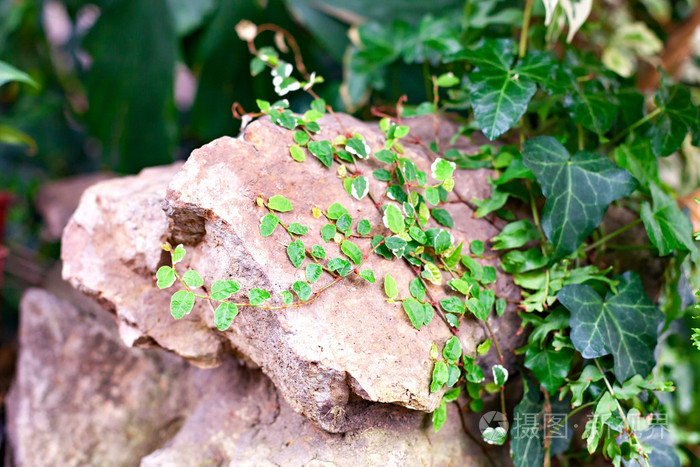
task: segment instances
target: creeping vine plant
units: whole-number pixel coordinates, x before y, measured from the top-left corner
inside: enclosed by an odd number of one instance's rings
[[[413,34],[405,23],[361,26],[348,66],[357,81],[382,91],[391,65],[421,63],[426,82],[427,101],[411,107],[400,100],[393,115],[375,109],[385,140],[384,148],[373,153],[362,134],[339,134],[328,140],[319,138],[323,114],[334,111],[315,92],[324,79],[306,71],[294,47],[294,66],[272,47],[256,48],[258,34],[275,29],[242,22],[237,29],[254,55],[250,70],[255,76],[269,69],[279,96],[302,89],[314,99],[306,112],[293,112],[287,99],[272,103],[258,100],[259,112],[239,116],[249,119],[264,116],[294,134],[289,156],[300,163],[316,163],[336,169],[349,196],[358,200],[369,198],[381,210],[383,226],[352,218],[341,201],[314,211],[314,217],[323,223],[320,239],[308,239],[308,226],[285,222],[285,214],[294,208],[282,194],[270,193],[256,200],[261,212],[260,235],[267,238],[278,227],[290,234],[286,252],[293,268],[305,268],[307,280],[290,284],[277,306],[266,305],[272,294],[259,288],[244,292],[235,280],[216,281],[201,294],[202,279],[195,271],[177,272],[176,265],[185,255],[184,247],[166,245],[173,263],[158,270],[158,287],[165,288],[179,280],[184,288],[172,296],[171,312],[178,319],[191,311],[196,298],[219,303],[213,314],[220,331],[228,328],[242,307],[252,306],[272,310],[310,304],[326,290],[352,274],[375,283],[373,271],[362,267],[369,254],[406,261],[419,273],[409,284],[410,296],[400,297],[395,279],[388,273],[382,283],[389,303],[400,303],[409,324],[418,330],[438,316],[456,335],[446,342],[434,344],[429,356],[434,362],[430,392],[446,391],[432,419],[436,431],[446,422],[446,404],[456,402],[461,410],[481,411],[485,394],[500,393],[501,411],[507,413],[503,388],[510,375],[500,363],[490,368],[488,382],[478,358],[493,349],[503,364],[503,354],[487,320],[505,313],[507,301],[495,293],[496,268],[483,264],[486,246],[477,240],[466,245],[450,233],[455,221],[441,206],[453,190],[480,218],[501,219],[503,227],[488,246],[500,258],[500,266],[523,291],[519,312],[530,337],[519,353],[524,354],[524,396],[511,415],[510,434],[503,427],[484,429],[483,438],[489,444],[509,443],[515,466],[549,465],[551,458],[577,458],[570,434],[575,416],[590,415],[578,432],[589,455],[600,454],[616,465],[672,466],[680,463],[671,434],[658,432],[667,415],[662,393],[675,389],[655,373],[658,333],[683,316],[687,306],[679,297],[686,271],[699,260],[690,222],[659,177],[658,160],[678,151],[686,140],[700,145],[700,113],[687,87],[664,78],[652,99],[646,100],[630,80],[603,65],[599,59],[568,44],[591,10],[591,1],[544,1],[545,24],[532,28],[534,0],[526,0],[518,42],[509,35],[512,29],[480,27],[470,7],[463,18],[425,18]],[[466,154],[435,142],[424,144],[401,119],[418,115],[434,115],[436,127],[448,113],[461,124],[460,135],[477,138],[476,129],[491,141],[501,137],[502,145],[483,145],[477,154]],[[456,170],[491,169],[491,197],[484,200],[464,200],[455,181]],[[664,281],[654,299],[648,296],[638,273],[625,267],[631,254],[664,265]],[[473,356],[465,354],[455,332],[466,315],[476,317],[490,335]],[[371,198],[368,179],[353,168],[371,157],[384,164],[371,175],[386,186],[381,200]],[[421,144],[432,157],[431,173],[422,172],[404,152],[405,143]],[[453,294],[437,303],[430,294],[427,284],[448,285]],[[338,243],[345,257],[327,258],[323,243]],[[567,42],[557,38],[563,14],[570,24]],[[363,252],[352,240],[356,237],[371,237],[371,249]],[[516,217],[510,209],[524,206],[530,214]],[[611,206],[626,222],[616,224],[609,212]],[[629,240],[628,232],[637,232],[636,242]],[[351,100],[362,93],[347,92]],[[427,227],[431,218],[439,227]]]

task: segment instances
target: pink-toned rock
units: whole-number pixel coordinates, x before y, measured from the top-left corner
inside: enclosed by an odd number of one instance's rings
[[[257,196],[283,195],[292,201],[295,210],[279,215],[284,223],[298,222],[309,227],[309,233],[300,238],[309,246],[322,243],[331,257],[342,256],[334,243],[323,244],[319,232],[324,223],[312,216],[311,207],[326,208],[336,201],[346,206],[355,220],[369,219],[375,234],[385,233],[378,208],[367,198],[358,201],[348,195],[336,175],[313,158],[301,164],[288,157],[293,134],[262,119],[249,125],[240,139],[221,138],[195,151],[169,184],[164,204],[168,217],[154,208],[162,202],[166,180],[173,176],[174,169],[160,169],[124,180],[101,183],[88,191],[63,237],[64,276],[80,289],[98,297],[115,310],[120,319],[120,330],[127,343],[158,345],[201,365],[216,365],[224,352],[235,351],[260,366],[292,408],[330,432],[357,430],[373,402],[390,403],[428,412],[435,410],[442,394],[428,392],[433,365],[428,353],[434,342],[440,349],[452,334],[437,314],[431,324],[415,331],[399,304],[387,304],[381,280],[388,271],[398,280],[400,297],[408,296],[408,282],[416,276],[412,268],[398,260],[388,261],[372,254],[365,264],[379,280],[375,285],[351,276],[326,291],[311,305],[274,311],[244,307],[227,332],[215,331],[212,308],[200,304],[180,322],[171,319],[167,303],[171,292],[156,290],[152,276],[162,262],[160,244],[166,240],[185,243],[189,252],[183,266],[199,270],[208,288],[216,279],[234,279],[242,283],[242,295],[255,286],[272,291],[274,304],[281,304],[279,293],[305,277],[303,268],[294,269],[284,251],[289,238],[280,227],[269,239],[259,236],[259,219],[266,213],[254,203]],[[456,202],[447,205],[455,221],[453,232],[458,241],[489,240],[498,232],[487,220],[475,219],[468,205]],[[360,132],[376,151],[383,146],[383,137],[374,124],[366,124],[340,114],[341,124],[328,116],[322,123],[324,138],[332,139],[338,133]],[[492,316],[490,322],[506,355],[519,344],[515,333],[520,321],[510,307],[502,318]],[[466,199],[488,196],[487,171],[464,172],[458,176],[456,190]],[[486,337],[482,326],[469,318],[463,322],[458,334],[466,353],[474,355],[476,345]],[[407,144],[405,153],[423,170],[428,170],[431,159],[419,146]],[[499,296],[514,299],[520,294],[510,279],[501,274],[494,287]],[[380,184],[370,176],[370,191],[376,200],[381,200]],[[432,120],[413,122],[417,134],[429,127],[432,133]],[[367,253],[370,241],[357,238],[356,243]],[[108,245],[114,246],[113,255],[95,254]],[[431,292],[438,301],[446,291],[433,286]],[[325,274],[314,286],[315,290],[332,280]],[[376,166],[360,165],[360,170],[369,174]]]
[[[78,206],[82,193],[89,187],[101,181],[114,177],[112,173],[102,173],[82,175],[46,183],[39,191],[36,202],[36,206],[43,220],[43,236],[49,240],[60,240],[63,231],[73,213]]]
[[[97,305],[51,278],[48,285],[53,292],[34,288],[25,294],[21,307],[20,352],[17,374],[6,405],[9,437],[6,464],[19,467],[104,465],[115,466],[204,466],[227,465],[264,466],[268,465],[309,466],[401,465],[406,466],[493,465],[480,446],[463,433],[456,406],[450,404],[447,423],[435,434],[425,414],[396,406],[375,404],[375,409],[366,413],[365,427],[347,434],[328,434],[291,409],[267,377],[236,362],[231,356],[224,356],[217,369],[199,369],[159,349],[129,349],[121,344],[113,318]],[[506,451],[489,449],[489,457],[501,466],[507,458]],[[478,414],[465,417],[473,436],[476,432]]]

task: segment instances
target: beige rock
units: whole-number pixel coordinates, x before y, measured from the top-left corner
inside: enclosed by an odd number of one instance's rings
[[[102,173],[82,175],[44,184],[37,195],[36,206],[43,219],[43,236],[49,240],[60,240],[62,232],[79,203],[82,193],[89,187],[98,182],[114,177],[113,173]]]
[[[21,302],[20,348],[16,377],[6,403],[8,430],[15,463],[19,467],[105,465],[134,465],[142,457],[160,446],[178,430],[192,398],[184,391],[173,390],[180,375],[189,371],[188,365],[175,356],[164,352],[125,348],[118,338],[114,321],[102,310],[78,308],[41,289],[29,289]]]
[[[250,125],[240,139],[221,138],[195,151],[169,184],[165,205],[171,224],[155,207],[161,203],[165,181],[172,176],[174,169],[160,169],[118,182],[106,182],[89,189],[63,237],[64,277],[83,290],[99,297],[118,312],[122,336],[131,344],[156,344],[201,365],[214,365],[229,348],[260,366],[292,408],[328,431],[337,432],[364,428],[369,401],[395,404],[428,412],[435,410],[442,394],[428,392],[433,364],[428,355],[433,342],[441,348],[452,333],[437,315],[431,324],[415,331],[399,304],[386,304],[381,280],[388,271],[397,279],[401,297],[408,296],[408,285],[415,271],[397,260],[390,262],[373,255],[365,262],[379,280],[375,285],[358,278],[348,278],[329,289],[311,305],[275,311],[243,307],[228,332],[215,331],[212,308],[200,304],[182,321],[174,321],[169,315],[167,302],[172,291],[157,291],[152,277],[161,261],[159,246],[166,238],[189,245],[185,264],[201,272],[207,288],[217,279],[235,278],[243,285],[242,295],[255,286],[273,291],[273,303],[280,303],[279,293],[304,277],[303,268],[295,270],[287,259],[284,246],[290,239],[280,227],[270,238],[261,238],[257,227],[264,211],[255,205],[255,197],[282,194],[291,200],[295,210],[279,215],[285,223],[300,222],[311,229],[302,239],[309,246],[322,243],[319,232],[324,223],[311,217],[312,206],[326,208],[335,201],[346,205],[354,219],[370,219],[374,234],[384,232],[380,213],[369,199],[358,201],[346,194],[339,179],[312,157],[301,165],[287,155],[293,134],[262,119]],[[455,220],[454,236],[463,241],[488,240],[498,232],[488,221],[475,219],[468,205],[456,202],[447,205]],[[332,139],[336,134],[356,131],[362,133],[376,151],[384,142],[375,124],[365,124],[346,116],[338,116],[342,124],[329,117],[323,121],[324,137]],[[506,355],[517,345],[518,318],[510,308],[503,317],[489,320]],[[465,199],[488,196],[487,171],[460,173],[457,189]],[[484,328],[474,321],[466,320],[458,332],[464,349],[470,354],[485,337]],[[515,299],[520,294],[509,278],[500,275],[494,287],[500,296]],[[407,145],[406,155],[427,171],[431,159],[418,145]],[[375,167],[360,165],[360,170],[370,175],[370,192],[380,200],[380,185],[370,174]],[[119,245],[112,257],[94,254],[108,245]],[[325,244],[330,257],[341,255],[336,245]],[[326,274],[314,287],[324,286],[332,279]],[[355,241],[365,252],[370,248],[367,240]],[[433,287],[434,296],[438,301],[445,292]],[[432,120],[415,123],[432,129]],[[333,416],[341,409],[345,417]]]
[[[507,450],[489,448],[489,458],[485,455],[482,447],[463,433],[456,407],[450,404],[447,422],[440,432],[434,433],[425,414],[396,406],[373,404],[374,410],[366,412],[366,428],[345,434],[327,434],[302,416],[295,413],[261,371],[246,368],[227,355],[216,369],[199,369],[159,349],[128,349],[120,342],[113,318],[94,304],[67,291],[60,282],[51,279],[50,286],[59,296],[79,302],[77,306],[41,289],[29,290],[22,301],[18,374],[7,402],[11,458],[18,467],[98,465],[121,466],[141,465],[150,467],[235,465],[254,466],[281,465],[289,466],[316,465],[351,466],[398,465],[404,466],[505,465]],[[478,422],[478,414],[465,417],[473,436]]]

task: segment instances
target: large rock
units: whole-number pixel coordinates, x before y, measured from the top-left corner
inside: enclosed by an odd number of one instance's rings
[[[64,277],[84,291],[98,297],[119,315],[122,337],[131,345],[159,345],[203,366],[216,366],[227,351],[238,352],[263,369],[295,411],[302,413],[328,431],[345,431],[367,426],[367,410],[377,410],[367,402],[391,403],[427,412],[435,410],[442,394],[428,392],[433,364],[428,354],[433,343],[441,347],[452,333],[439,317],[419,331],[413,329],[399,304],[387,304],[380,282],[388,271],[397,279],[401,296],[408,296],[408,282],[416,276],[412,268],[398,261],[388,262],[373,254],[366,263],[380,280],[374,285],[357,278],[347,278],[325,292],[311,305],[274,311],[243,307],[228,332],[216,332],[211,307],[201,303],[184,319],[176,322],[170,317],[167,303],[171,292],[155,290],[153,275],[163,260],[159,245],[167,239],[189,245],[184,267],[196,268],[205,279],[205,287],[218,279],[234,278],[242,284],[244,293],[255,286],[273,291],[273,303],[280,304],[279,293],[304,277],[303,268],[294,269],[285,255],[286,233],[280,228],[269,238],[261,238],[257,226],[265,211],[255,205],[255,197],[282,194],[293,202],[294,211],[280,215],[284,223],[299,222],[311,228],[303,239],[308,245],[322,243],[319,232],[324,223],[312,217],[311,208],[341,202],[355,219],[369,218],[375,233],[384,233],[379,209],[368,199],[358,201],[348,196],[337,177],[314,159],[302,164],[293,161],[287,153],[293,134],[262,119],[250,125],[239,139],[221,138],[195,151],[169,184],[165,204],[168,218],[157,208],[175,168],[156,169],[128,179],[100,183],[87,191],[63,238]],[[455,221],[454,236],[459,240],[488,242],[498,231],[489,221],[473,219],[473,211],[465,203],[453,202],[447,205]],[[374,150],[383,147],[383,135],[373,126],[342,115],[336,120],[327,117],[322,123],[325,139],[347,131],[363,133]],[[457,178],[457,190],[464,199],[488,197],[487,171],[464,172]],[[517,317],[510,307],[502,318],[493,317],[489,320],[505,353],[516,346]],[[466,319],[458,333],[465,351],[471,355],[486,335],[481,324]],[[420,146],[406,145],[406,155],[426,171],[431,158]],[[519,293],[508,277],[500,276],[494,287],[499,296],[516,299]],[[432,135],[432,120],[413,123],[416,133]],[[382,197],[379,183],[370,176],[370,191],[378,201]],[[341,255],[335,244],[324,244],[331,257]],[[369,241],[357,240],[363,251],[369,250]],[[432,293],[439,300],[446,291],[433,288]],[[317,288],[331,281],[330,276],[320,279]],[[365,165],[360,169],[369,173],[374,167]],[[335,416],[341,409],[344,417]]]
[[[134,465],[145,455],[159,447],[178,430],[192,400],[187,391],[173,390],[181,373],[189,371],[188,365],[175,356],[167,353],[125,348],[118,337],[114,320],[101,309],[78,308],[41,289],[30,289],[22,299],[19,339],[20,350],[16,378],[7,400],[8,429],[15,461],[18,466]]]
[[[494,465],[480,446],[464,434],[456,408],[451,403],[447,423],[439,433],[434,433],[424,414],[395,406],[384,406],[376,412],[369,428],[344,435],[326,433],[298,414],[280,397],[271,381],[259,371],[246,368],[228,356],[217,369],[199,369],[159,349],[128,349],[120,342],[114,321],[107,313],[85,300],[78,300],[78,306],[60,299],[45,290],[33,289],[26,293],[21,306],[20,352],[17,376],[7,402],[11,456],[18,467],[98,465],[162,467],[166,466],[265,465],[310,466],[400,465],[405,466]],[[77,299],[54,280],[50,287],[63,298]],[[504,463],[507,452],[491,450],[490,456]],[[472,416],[469,424],[472,430],[476,422]]]

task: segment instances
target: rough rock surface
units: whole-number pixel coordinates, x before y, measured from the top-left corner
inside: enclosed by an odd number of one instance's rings
[[[371,428],[343,435],[326,433],[298,414],[280,397],[271,381],[259,371],[246,368],[229,356],[216,369],[199,369],[162,350],[125,348],[120,341],[113,318],[89,300],[78,299],[78,307],[44,290],[34,289],[26,292],[21,309],[20,357],[17,376],[8,401],[8,419],[13,461],[19,467],[98,465],[123,466],[141,465],[146,466],[284,465],[289,466],[399,465],[403,466],[504,465],[506,452],[490,450],[491,460],[462,431],[456,408],[451,404],[447,423],[439,433],[434,433],[424,414],[395,406],[384,405],[375,415]],[[55,283],[49,286],[60,296],[76,301],[76,296]],[[472,430],[477,420],[470,419]]]
[[[442,394],[428,392],[433,364],[428,355],[432,343],[443,344],[452,334],[438,317],[419,331],[412,328],[401,306],[386,303],[380,281],[389,270],[397,280],[401,296],[408,296],[408,284],[415,272],[398,261],[388,262],[373,254],[366,263],[380,280],[374,285],[359,279],[346,279],[323,294],[311,305],[272,312],[256,308],[243,308],[228,332],[215,331],[212,309],[204,304],[197,305],[192,313],[178,322],[170,317],[168,307],[170,292],[156,290],[153,275],[163,260],[159,246],[166,239],[188,244],[187,265],[201,272],[207,286],[217,279],[235,278],[243,285],[242,294],[255,286],[271,290],[277,303],[280,292],[304,277],[303,268],[294,269],[285,255],[286,234],[280,228],[269,238],[261,238],[257,228],[264,211],[253,203],[256,197],[282,194],[293,202],[294,211],[279,215],[285,223],[300,222],[311,229],[303,239],[307,245],[322,243],[319,232],[324,223],[311,217],[311,208],[341,202],[355,219],[370,219],[374,234],[383,232],[380,213],[369,199],[357,201],[349,197],[335,175],[313,158],[300,165],[287,155],[293,133],[261,120],[249,125],[241,138],[221,138],[197,150],[168,185],[165,206],[168,216],[158,209],[167,183],[177,167],[147,170],[137,177],[101,183],[87,191],[63,238],[64,277],[85,292],[98,297],[119,315],[121,336],[131,345],[159,345],[203,366],[216,366],[227,351],[239,352],[263,369],[295,411],[302,413],[328,431],[346,431],[366,426],[366,411],[376,410],[369,402],[391,403],[428,412],[436,408]],[[459,240],[486,242],[498,232],[487,220],[476,220],[467,204],[453,202],[447,206],[455,220],[454,236]],[[329,117],[322,122],[325,139],[347,131],[364,134],[374,151],[382,148],[383,138],[375,126],[341,115],[342,126]],[[465,199],[488,197],[487,171],[461,172],[456,187]],[[517,345],[515,334],[519,321],[511,308],[502,318],[492,317],[491,324],[506,354]],[[463,322],[459,335],[466,352],[471,354],[485,335],[484,328],[474,321]],[[494,287],[500,296],[517,299],[519,291],[506,276],[500,276]],[[428,156],[419,146],[407,145],[406,154],[425,170],[431,162]],[[432,134],[432,120],[422,120],[412,125],[416,133]],[[370,191],[380,200],[379,183],[370,176]],[[331,257],[341,255],[333,244],[324,244]],[[363,251],[369,250],[369,241],[357,241]],[[433,290],[438,301],[445,292]],[[318,283],[324,285],[331,277],[323,277]],[[345,417],[333,416],[341,409]]]
[[[21,303],[20,351],[16,377],[6,405],[10,439],[17,466],[135,465],[145,455],[162,445],[181,426],[181,418],[190,400],[186,391],[173,390],[179,375],[189,370],[189,365],[177,357],[168,353],[126,348],[117,336],[114,320],[99,307],[78,308],[41,289],[29,289]]]
[[[114,177],[113,173],[102,173],[83,175],[46,183],[39,192],[37,197],[36,206],[43,219],[43,235],[48,240],[60,240],[64,228],[67,224],[79,203],[81,195],[88,187],[98,182]]]

